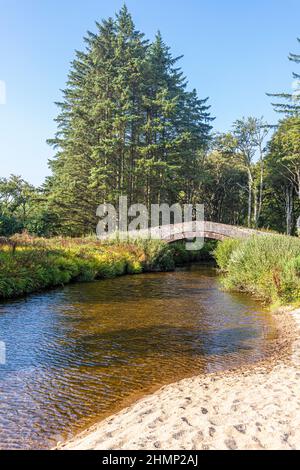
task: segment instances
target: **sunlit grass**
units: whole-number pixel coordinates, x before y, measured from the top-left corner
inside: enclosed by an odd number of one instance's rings
[[[254,236],[245,240],[226,240],[218,245],[215,251],[215,256],[218,264],[225,274],[223,280],[224,287],[228,289],[246,291],[270,303],[278,304],[297,303],[300,301],[300,240],[295,237],[290,237],[283,235],[269,235],[267,236]]]
[[[14,253],[9,245],[1,245],[0,250],[0,297],[5,298],[18,296],[47,288],[58,286],[77,281],[90,281],[103,278],[110,278],[125,274],[135,274],[143,271],[146,260],[145,252],[140,247],[133,245],[116,244],[109,246],[90,239],[65,239],[61,238],[51,239],[32,239],[28,237],[17,237],[17,245]]]
[[[48,239],[31,237],[27,235],[16,235],[5,244],[2,240],[0,247],[0,298],[11,298],[53,287],[61,286],[73,282],[86,282],[98,279],[111,278],[127,274],[136,274],[149,271],[169,271],[174,269],[176,265],[199,259],[208,255],[210,250],[206,247],[202,252],[186,252],[184,244],[176,243],[172,245],[156,240],[133,240],[126,242],[116,240],[112,243],[102,242],[93,237],[81,238],[56,238]]]

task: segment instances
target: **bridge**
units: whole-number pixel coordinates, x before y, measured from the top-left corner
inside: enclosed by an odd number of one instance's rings
[[[269,233],[257,230],[241,227],[207,221],[194,222],[187,222],[176,224],[166,225],[140,230],[125,232],[124,233],[118,232],[109,235],[105,234],[100,235],[98,239],[106,239],[113,238],[117,235],[119,238],[124,240],[130,238],[149,238],[162,240],[171,243],[181,240],[191,240],[197,238],[201,238],[212,239],[221,241],[228,238],[243,239],[255,235],[265,235]]]
[[[238,239],[247,238],[254,235],[263,235],[267,233],[252,229],[207,221],[203,222],[191,222],[159,227],[160,228],[151,229],[151,231],[158,232],[159,234],[158,238],[170,243],[180,240],[198,238],[202,237],[208,239],[220,240],[221,241],[228,238],[233,238]]]

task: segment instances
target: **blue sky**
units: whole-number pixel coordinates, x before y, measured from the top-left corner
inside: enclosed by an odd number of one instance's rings
[[[263,115],[269,122],[274,123],[278,117],[273,111],[265,92],[290,90],[292,82],[291,72],[296,67],[287,60],[288,52],[300,52],[295,38],[300,36],[300,0],[127,0],[126,4],[133,15],[137,27],[151,40],[159,28],[175,55],[184,54],[181,65],[192,87],[197,89],[200,97],[209,96],[216,129],[222,131],[228,130],[235,119],[244,116],[253,115],[259,117]],[[56,110],[54,102],[60,99],[60,91],[64,86],[74,50],[83,48],[83,37],[87,29],[94,30],[94,21],[111,16],[122,6],[124,0],[0,0],[0,79],[6,83],[7,104],[0,104],[0,176],[7,176],[12,173],[19,174],[34,184],[39,185],[48,173],[47,161],[54,152],[44,141],[54,135]]]

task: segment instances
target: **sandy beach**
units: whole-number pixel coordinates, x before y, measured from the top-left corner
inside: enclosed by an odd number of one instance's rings
[[[269,359],[258,364],[227,372],[217,373],[185,379],[162,388],[154,394],[141,399],[131,406],[108,418],[84,432],[74,439],[57,447],[62,450],[76,450],[92,449],[96,450],[145,449],[184,450],[259,449],[300,449],[300,310],[278,314],[279,334],[277,349]]]

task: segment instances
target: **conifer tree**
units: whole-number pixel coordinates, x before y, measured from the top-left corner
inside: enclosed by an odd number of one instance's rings
[[[97,24],[97,33],[87,33],[85,52],[77,52],[71,68],[66,88],[63,93],[63,101],[59,103],[60,113],[57,119],[58,129],[56,137],[50,141],[57,153],[50,163],[52,174],[47,183],[49,205],[60,221],[60,232],[75,235],[94,232],[96,224],[96,207],[103,202],[116,203],[120,194],[127,195],[130,203],[176,202],[189,183],[189,179],[194,175],[198,152],[207,146],[210,130],[209,108],[205,100],[199,100],[195,91],[188,92],[185,78],[177,63],[180,58],[173,58],[169,48],[164,42],[159,32],[151,45],[136,28],[125,5],[115,17]]]
[[[299,115],[300,111],[300,74],[294,72],[293,75],[294,82],[293,83],[293,89],[294,89],[293,93],[266,94],[269,96],[279,98],[286,102],[276,103],[272,103],[272,104],[277,112],[283,113],[287,115]],[[300,64],[300,54],[290,53],[288,57],[290,61],[295,62],[293,63]],[[300,44],[300,38],[297,38],[297,40]]]

